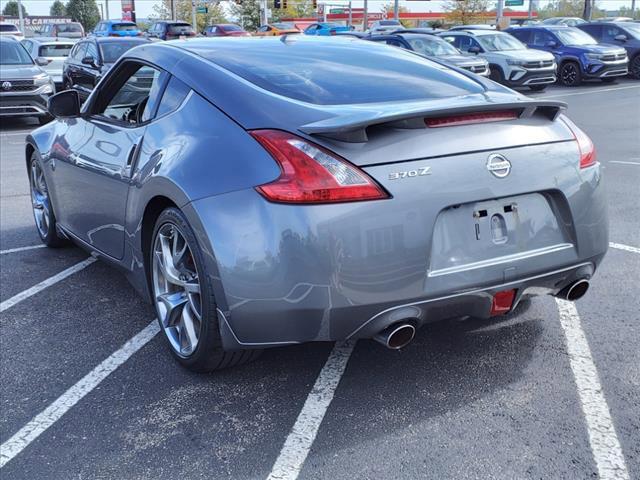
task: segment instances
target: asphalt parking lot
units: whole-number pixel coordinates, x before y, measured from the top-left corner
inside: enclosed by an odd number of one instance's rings
[[[370,340],[347,345],[313,344],[268,350],[254,363],[204,376],[188,372],[173,361],[155,326],[153,308],[141,301],[119,272],[74,248],[42,249],[33,223],[24,158],[24,136],[38,124],[28,121],[3,121],[0,131],[0,441],[0,474],[4,479],[141,478],[438,478],[532,478],[640,478],[640,144],[640,82],[625,79],[609,85],[595,83],[572,89],[553,86],[535,97],[554,98],[569,103],[569,116],[592,137],[605,170],[610,214],[610,249],[587,295],[573,306],[543,296],[521,305],[519,313],[490,321],[467,320],[433,324],[419,331],[416,340],[400,352],[391,351]]]

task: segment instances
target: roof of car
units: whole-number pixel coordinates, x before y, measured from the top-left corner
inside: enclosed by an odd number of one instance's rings
[[[110,24],[131,24],[136,25],[135,22],[123,20],[105,20],[102,22]]]
[[[505,32],[496,30],[476,29],[471,29],[467,30],[461,30],[445,31],[440,34],[444,36],[448,35],[464,35],[464,34],[476,36],[492,35],[499,34],[508,34]]]
[[[129,42],[134,42],[142,44],[146,43],[150,43],[150,40],[146,38],[134,37],[88,37],[82,40],[90,40],[95,41],[98,43],[110,43]]]

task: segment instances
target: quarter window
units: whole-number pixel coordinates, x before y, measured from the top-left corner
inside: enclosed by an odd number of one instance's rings
[[[72,58],[77,61],[79,62],[84,58],[87,46],[87,42],[84,42],[77,44],[73,51],[72,52]]]
[[[157,114],[156,116],[158,117],[172,112],[179,108],[190,91],[189,87],[175,77],[171,77],[160,102]]]

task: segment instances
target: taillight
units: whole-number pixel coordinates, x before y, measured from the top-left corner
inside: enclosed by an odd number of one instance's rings
[[[513,111],[495,111],[493,112],[482,112],[431,118],[426,118],[425,123],[427,127],[432,128],[465,125],[483,123],[510,120],[518,118],[517,112]]]
[[[249,133],[271,154],[281,168],[281,175],[273,182],[259,186],[257,190],[270,201],[282,203],[329,203],[384,199],[389,198],[388,194],[372,179],[365,173],[343,159],[321,147],[290,133],[277,130],[256,130]]]
[[[595,147],[589,136],[570,120],[565,117],[561,118],[571,131],[576,141],[577,141],[580,155],[580,160],[579,165],[581,169],[595,165],[597,161]]]

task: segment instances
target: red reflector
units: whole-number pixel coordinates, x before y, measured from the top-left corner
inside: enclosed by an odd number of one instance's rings
[[[567,118],[563,117],[562,119],[569,128],[574,136],[575,140],[577,141],[580,154],[580,161],[579,165],[581,169],[595,165],[597,161],[595,147],[588,135]]]
[[[492,316],[500,315],[508,313],[511,310],[516,293],[515,289],[497,292],[494,296],[492,302],[490,314]]]
[[[280,166],[281,174],[275,181],[257,187],[258,191],[270,201],[282,203],[331,203],[383,199],[389,198],[388,194],[370,177],[364,172],[333,153],[313,143],[287,132],[275,130],[255,130],[250,133],[271,155]]]
[[[444,117],[432,118],[426,118],[425,123],[427,127],[432,128],[454,126],[501,121],[512,120],[518,118],[517,112],[513,111],[496,111],[494,112],[484,112],[456,115]]]

